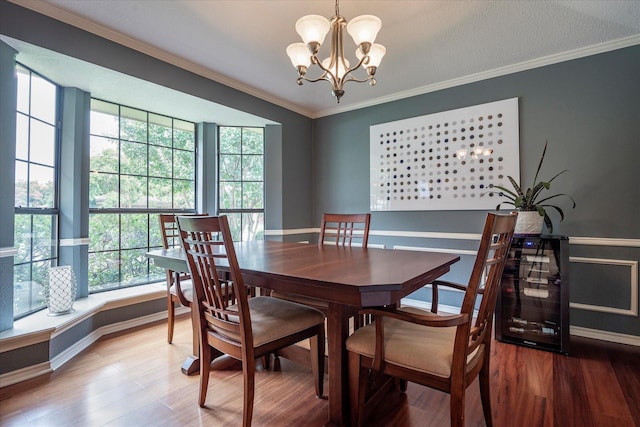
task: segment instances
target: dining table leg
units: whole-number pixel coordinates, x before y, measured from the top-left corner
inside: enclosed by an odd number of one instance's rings
[[[349,418],[349,412],[347,362],[347,355],[345,342],[349,334],[349,318],[355,314],[356,308],[331,302],[328,304],[327,319],[328,359],[329,391],[328,389],[329,411],[329,418],[328,423],[324,426],[340,426],[347,425]]]
[[[192,303],[190,309],[192,336],[192,354],[186,358],[181,367],[181,372],[186,375],[193,375],[199,373],[199,334],[196,325],[198,324],[196,316],[197,316],[197,311]],[[176,283],[179,283],[180,279],[179,274],[176,272],[175,277]]]

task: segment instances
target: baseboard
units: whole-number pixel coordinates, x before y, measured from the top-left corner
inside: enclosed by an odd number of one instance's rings
[[[570,326],[570,335],[571,335],[611,342],[636,346],[640,346],[640,336],[636,336],[612,332],[592,329],[576,326]]]

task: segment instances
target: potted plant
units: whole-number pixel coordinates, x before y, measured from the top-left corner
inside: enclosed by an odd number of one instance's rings
[[[547,141],[540,159],[532,185],[529,188],[523,189],[512,176],[507,177],[514,189],[509,189],[505,187],[496,185],[491,187],[500,190],[499,196],[506,198],[507,200],[499,203],[496,207],[498,211],[503,204],[512,205],[518,212],[518,219],[515,232],[517,234],[530,234],[537,235],[541,234],[543,221],[546,226],[550,234],[553,233],[553,224],[547,210],[552,209],[559,213],[561,222],[564,218],[564,212],[559,206],[549,203],[552,200],[560,197],[568,198],[572,204],[572,208],[575,208],[576,204],[573,198],[566,194],[559,194],[547,195],[546,191],[550,190],[550,185],[553,180],[568,170],[561,171],[547,181],[538,181],[539,173],[543,163],[547,148]]]

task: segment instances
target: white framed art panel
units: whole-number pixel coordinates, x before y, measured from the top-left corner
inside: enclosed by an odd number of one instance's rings
[[[370,126],[370,210],[375,211],[433,210],[493,210],[501,200],[489,190],[492,185],[508,185],[507,175],[519,180],[519,137],[518,98],[509,99]]]

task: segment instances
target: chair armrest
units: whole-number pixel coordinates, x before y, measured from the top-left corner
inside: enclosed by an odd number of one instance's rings
[[[466,314],[458,314],[442,316],[443,315],[422,315],[400,311],[394,309],[380,308],[368,308],[359,311],[359,314],[365,314],[377,316],[389,317],[408,322],[433,327],[447,327],[458,326],[467,323],[470,317]]]
[[[182,291],[181,286],[181,280],[186,280],[191,279],[189,275],[182,274],[178,272],[170,271],[170,273],[173,277],[173,281],[175,286],[176,294],[181,304],[186,307],[189,307],[191,303],[187,300]]]
[[[444,286],[452,288],[463,291],[466,291],[466,285],[464,285],[453,282],[441,280],[436,280],[431,283],[432,287],[432,299],[431,312],[437,315],[438,305],[438,286]]]
[[[466,291],[467,287],[468,286],[464,285],[453,282],[441,280],[437,280],[433,282],[432,281],[432,286],[436,288],[439,286],[444,286],[460,290],[462,291]]]

